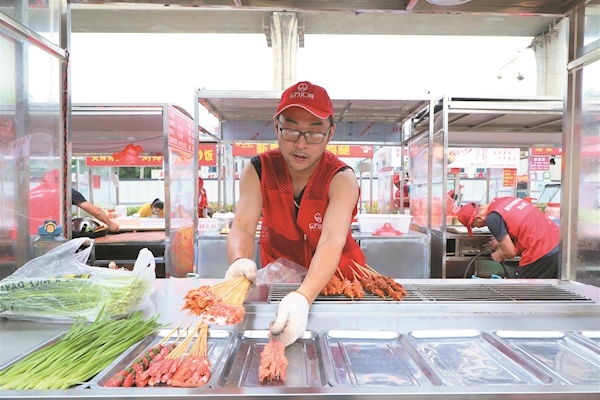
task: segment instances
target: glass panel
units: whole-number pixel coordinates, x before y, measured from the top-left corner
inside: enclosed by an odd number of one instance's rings
[[[428,214],[427,210],[428,198],[428,188],[427,190],[428,175],[429,137],[425,135],[408,144],[409,152],[410,197],[411,197],[410,203],[411,215],[413,215],[413,220],[414,224],[426,230],[428,226]]]
[[[27,8],[23,10],[23,4],[27,3],[20,0],[5,0],[0,3],[0,11],[25,26],[34,31],[46,39],[58,45],[60,36],[60,4],[62,0],[29,0]]]
[[[168,137],[168,163],[165,167],[165,192],[168,197],[167,209],[169,221],[165,222],[167,228],[166,234],[170,240],[168,270],[173,277],[184,277],[189,273],[194,272],[194,211],[198,204],[194,192],[195,183],[194,178],[194,137],[195,137],[193,120],[189,118],[173,107],[169,106],[167,115],[169,124]]]
[[[62,147],[59,82],[60,64],[58,60],[28,43],[0,36],[0,48],[2,55],[0,60],[0,163],[0,277],[6,276],[18,265],[22,265],[32,257],[31,241],[37,234],[38,228],[47,218],[62,222],[61,209],[62,189],[60,172]]]
[[[596,41],[600,40],[600,5],[591,5],[591,4],[585,7],[584,33],[583,46],[586,46]]]
[[[598,285],[600,281],[600,254],[599,250],[600,236],[600,61],[596,61],[594,64],[584,67],[582,75],[583,82],[582,89],[583,96],[582,100],[581,131],[581,160],[578,226],[578,245],[576,263],[577,281]]]
[[[444,136],[442,128],[442,115],[440,112],[435,122],[433,140],[433,158],[432,181],[432,230],[441,230],[445,215],[444,203],[446,202],[446,193],[444,185],[444,174],[446,170],[444,166]]]

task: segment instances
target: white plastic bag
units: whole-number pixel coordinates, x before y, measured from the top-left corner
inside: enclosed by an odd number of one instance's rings
[[[273,283],[301,283],[306,275],[308,269],[290,260],[283,258],[279,258],[257,271],[256,285],[270,285]]]
[[[155,264],[154,257],[148,249],[141,249],[135,264],[133,271],[113,270],[106,268],[90,266],[85,264],[92,250],[93,240],[89,247],[78,253],[77,250],[90,238],[77,238],[60,245],[47,253],[28,262],[11,275],[0,281],[0,316],[10,317],[16,319],[38,320],[46,322],[68,322],[80,317],[93,321],[102,310],[110,318],[120,318],[138,310],[151,313],[155,307],[149,297],[155,289]]]

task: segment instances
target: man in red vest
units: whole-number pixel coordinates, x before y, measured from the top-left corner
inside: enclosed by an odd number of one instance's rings
[[[535,279],[558,278],[559,252],[559,227],[534,205],[519,198],[510,196],[496,198],[489,204],[480,206],[474,203],[465,204],[458,212],[457,216],[460,222],[467,227],[470,236],[472,236],[472,228],[487,226],[495,239],[491,241],[490,246],[494,251],[491,256],[494,261],[501,262],[519,256],[521,257],[514,278],[525,279]]]
[[[279,147],[254,157],[242,172],[240,182],[240,196],[231,230],[227,238],[227,253],[231,264],[224,279],[244,275],[252,282],[256,276],[256,264],[252,261],[257,223],[262,214],[262,225],[260,237],[260,254],[263,267],[281,257],[307,268],[307,275],[299,288],[285,296],[279,304],[276,318],[269,331],[287,346],[295,341],[306,330],[309,306],[336,272],[353,279],[352,268],[355,262],[365,266],[365,256],[351,233],[351,221],[356,212],[360,193],[356,176],[353,170],[325,148],[335,135],[333,104],[324,88],[303,80],[284,91],[274,118],[274,131]]]

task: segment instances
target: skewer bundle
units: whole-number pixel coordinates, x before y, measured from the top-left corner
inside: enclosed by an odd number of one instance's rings
[[[155,348],[167,348],[171,351],[163,353],[163,357],[158,356],[151,361],[147,369],[137,374],[134,384],[139,387],[148,386],[154,386],[161,383],[172,386],[185,387],[197,387],[206,384],[210,377],[210,362],[207,357],[207,348],[208,326],[200,322],[187,336],[181,343],[182,330],[175,340],[176,344],[166,345],[174,331],[162,340]],[[190,330],[188,326],[184,331]]]
[[[243,303],[251,283],[245,276],[241,276],[232,278],[211,286],[206,285],[190,290],[184,298],[184,303],[183,310],[189,310],[188,314],[200,316],[205,324],[227,325],[232,324],[236,324],[242,321],[245,315],[245,310]]]
[[[401,301],[403,297],[408,296],[403,286],[390,277],[382,275],[369,266],[363,266],[353,261],[354,265],[351,268],[354,278],[352,281],[347,278],[340,279],[337,275],[333,276],[326,286],[322,289],[321,294],[326,295],[344,295],[350,298],[363,298],[365,290],[382,298],[390,297],[394,300]],[[342,275],[338,268],[339,275]]]
[[[288,361],[285,355],[285,347],[283,343],[276,338],[272,338],[265,346],[262,351],[260,357],[260,363],[258,371],[259,380],[262,384],[266,381],[280,381],[285,382],[286,378],[286,370],[288,365]]]
[[[201,322],[197,326],[193,333],[185,339],[180,346],[178,346],[166,357],[177,361],[177,366],[174,373],[167,383],[172,386],[181,387],[198,387],[207,383],[211,375],[211,366],[210,361],[207,356],[208,346],[207,340],[208,336],[208,326]],[[187,350],[191,343],[191,347],[189,351]],[[197,336],[194,341],[195,333]]]

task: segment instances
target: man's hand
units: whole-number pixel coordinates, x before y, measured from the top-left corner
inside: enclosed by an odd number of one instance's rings
[[[257,267],[256,263],[252,260],[247,258],[239,258],[231,264],[226,272],[224,279],[226,280],[232,278],[240,276],[245,276],[249,281],[254,283],[256,279]]]
[[[276,337],[286,346],[293,343],[305,332],[307,325],[309,306],[307,298],[299,292],[293,291],[286,295],[281,301],[279,305],[275,320],[270,327],[270,334]]]
[[[492,259],[497,262],[500,263],[504,262],[505,260],[505,258],[501,250],[499,249],[498,249],[491,254]]]
[[[114,222],[111,222],[108,226],[109,231],[112,232],[118,232],[120,228],[118,224]]]
[[[488,242],[488,247],[492,250],[497,250],[501,244],[494,238]]]

